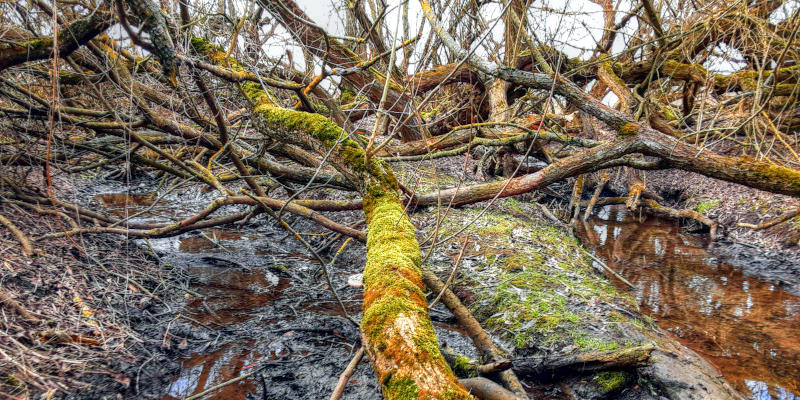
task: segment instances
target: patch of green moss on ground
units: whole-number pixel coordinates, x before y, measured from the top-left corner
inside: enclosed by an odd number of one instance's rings
[[[621,345],[619,343],[612,341],[605,341],[589,336],[583,335],[575,338],[574,342],[576,346],[580,349],[584,351],[610,351],[618,349]]]
[[[599,386],[599,391],[604,394],[615,392],[623,388],[627,384],[631,377],[628,373],[621,371],[605,371],[597,373],[592,380]]]
[[[526,255],[520,254],[516,254],[505,258],[503,261],[503,267],[505,271],[510,272],[518,272],[523,270],[526,265],[530,263],[529,259]]]
[[[699,202],[695,208],[696,211],[702,214],[706,214],[709,210],[716,206],[720,203],[720,200],[710,200],[712,201]]]
[[[525,212],[522,208],[519,201],[513,198],[514,197],[509,197],[506,202],[506,204],[508,208],[518,213],[524,214]]]
[[[626,317],[617,312],[613,312],[609,313],[609,319],[614,322],[629,322],[630,320]]]

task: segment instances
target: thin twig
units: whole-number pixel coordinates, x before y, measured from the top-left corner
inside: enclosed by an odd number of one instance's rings
[[[365,351],[363,346],[359,348],[359,349],[349,363],[346,368],[339,377],[337,384],[329,400],[339,400],[341,397],[348,381],[350,377],[354,373],[355,369],[362,358],[363,358]]]

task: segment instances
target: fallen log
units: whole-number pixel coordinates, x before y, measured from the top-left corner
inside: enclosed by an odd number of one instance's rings
[[[650,356],[655,349],[653,345],[638,346],[609,351],[602,351],[587,353],[581,353],[564,357],[548,358],[520,358],[513,360],[513,370],[522,376],[529,378],[554,378],[562,375],[591,373],[611,369],[631,369],[646,366],[652,363]]]

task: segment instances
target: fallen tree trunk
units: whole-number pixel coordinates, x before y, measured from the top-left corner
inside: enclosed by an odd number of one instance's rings
[[[380,383],[384,397],[388,399],[428,398],[469,399],[473,398],[459,382],[440,353],[437,339],[428,313],[421,268],[420,252],[415,232],[398,194],[399,186],[389,165],[379,159],[367,159],[363,148],[335,123],[321,115],[286,109],[274,104],[269,96],[256,84],[246,81],[241,90],[252,104],[251,115],[254,123],[260,132],[280,142],[296,144],[327,157],[327,161],[357,188],[363,197],[363,208],[367,225],[367,260],[364,270],[364,289],[363,316],[361,322],[362,341]],[[225,57],[223,51],[207,43],[203,48],[208,56],[216,62],[225,60],[232,65],[237,61]]]
[[[463,49],[441,26],[426,0],[420,0],[424,14],[446,46],[459,57],[465,58],[474,67],[487,75],[530,88],[553,91],[581,110],[604,122],[618,133],[618,138],[610,148],[602,149],[602,145],[582,152],[568,158],[570,162],[563,162],[558,167],[572,170],[569,176],[574,176],[587,166],[583,160],[589,158],[598,163],[615,159],[623,155],[635,152],[661,157],[671,166],[715,178],[775,193],[800,196],[800,171],[745,157],[730,157],[714,154],[648,127],[621,112],[611,109],[562,76],[528,72],[513,68],[494,66]],[[526,179],[522,186],[540,186],[544,176]],[[522,187],[514,182],[513,191],[521,194]],[[561,175],[550,171],[550,175]]]
[[[522,358],[513,360],[513,370],[523,376],[533,378],[545,378],[563,375],[588,373],[611,369],[633,369],[651,364],[650,355],[655,348],[651,345],[645,345],[617,350],[578,354],[571,356],[552,358]]]

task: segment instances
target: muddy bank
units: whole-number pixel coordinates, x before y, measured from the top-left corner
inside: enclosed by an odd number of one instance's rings
[[[323,398],[330,395],[340,374],[360,345],[359,328],[347,319],[360,320],[362,291],[347,284],[348,277],[362,272],[365,248],[360,243],[349,242],[333,263],[322,267],[303,246],[278,225],[259,215],[244,225],[234,225],[188,233],[177,237],[134,241],[142,251],[154,251],[159,264],[167,268],[183,271],[187,278],[186,290],[172,305],[175,316],[151,335],[164,340],[158,352],[173,361],[159,380],[152,380],[147,387],[122,391],[126,397],[139,398],[180,399],[199,394],[239,377],[244,378],[210,392],[202,398],[281,398],[292,399]],[[85,198],[88,203],[101,204],[116,215],[137,215],[133,221],[158,221],[189,214],[209,201],[211,195],[195,189],[144,201],[143,195],[154,188],[144,186],[132,188],[117,187],[112,182],[94,186],[95,193]],[[287,217],[286,221],[329,261],[345,242],[303,219]],[[469,356],[475,354],[469,342],[453,323],[452,315],[440,306],[431,312],[440,341]],[[344,398],[363,399],[380,398],[377,381],[365,358],[358,366],[344,393]],[[324,276],[324,270],[328,272],[335,295]]]
[[[19,245],[6,229],[0,229],[0,296],[0,332],[0,398],[37,398],[41,395],[71,398],[116,398],[117,394],[130,393],[165,384],[178,367],[174,353],[162,348],[163,328],[173,320],[188,278],[180,271],[162,266],[147,252],[139,251],[134,243],[119,237],[58,238],[35,243],[36,256],[28,257],[21,254]],[[67,221],[56,215],[41,215],[12,202],[0,201],[0,213],[4,214],[30,238],[65,228]]]
[[[333,265],[325,265],[333,285],[329,285],[318,261],[308,256],[308,251],[271,221],[259,215],[246,223],[189,233],[173,238],[130,241],[111,239],[111,246],[126,250],[116,259],[145,254],[152,276],[160,276],[146,287],[160,293],[156,299],[100,305],[124,313],[116,322],[141,338],[128,358],[105,362],[106,374],[86,374],[88,385],[66,397],[78,399],[115,398],[181,399],[211,390],[206,398],[320,398],[329,396],[340,374],[360,344],[359,329],[346,318],[360,319],[361,290],[347,284],[348,278],[362,271],[365,249],[358,243],[349,243]],[[713,365],[674,339],[681,333],[646,315],[649,309],[639,296],[609,282],[581,245],[564,230],[552,225],[527,195],[520,199],[503,199],[484,212],[480,204],[455,210],[414,210],[413,221],[420,228],[419,237],[424,253],[432,243],[438,243],[427,264],[446,280],[464,239],[470,240],[453,287],[516,364],[527,389],[538,398],[628,398],[647,399],[736,398],[740,396]],[[75,192],[84,204],[104,207],[111,214],[133,217],[132,221],[168,221],[191,213],[209,202],[214,196],[191,186],[184,191],[150,195],[157,188],[151,181],[125,187],[113,182],[93,182]],[[646,362],[578,372],[567,368],[549,368],[554,361],[639,350],[648,352]],[[474,359],[474,348],[440,304],[431,313],[441,342]],[[303,219],[286,218],[328,261],[344,242]],[[381,398],[370,364],[362,361],[348,384],[344,398],[361,399]],[[740,380],[766,384],[766,393],[776,392],[775,380],[729,378],[740,391],[758,393]],[[621,256],[640,254],[608,227],[607,244],[618,246]],[[697,241],[700,248],[708,244],[701,238],[680,235],[680,228],[669,228],[667,236],[682,243]],[[431,185],[450,185],[454,178],[436,173]],[[348,224],[359,220],[356,212],[336,215]],[[635,282],[649,289],[659,278],[651,276]],[[750,281],[751,293],[769,292],[769,288]],[[120,293],[133,297],[134,289],[119,287]],[[211,388],[240,377],[237,381],[217,390]],[[715,355],[696,350],[715,364]],[[717,269],[715,273],[733,278],[730,271]],[[768,259],[762,262],[765,270],[775,265]],[[736,300],[746,306],[746,296]],[[767,350],[792,348],[767,346]],[[762,361],[754,356],[749,365]]]
[[[800,199],[762,191],[735,184],[709,178],[693,173],[677,170],[647,171],[647,187],[665,197],[665,205],[683,209],[691,209],[703,213],[720,224],[725,239],[730,242],[756,246],[761,250],[775,252],[770,254],[762,254],[768,258],[790,261],[794,265],[799,265],[796,260],[800,259],[800,216],[764,230],[755,230],[739,226],[740,223],[752,224],[756,225],[773,219],[786,212],[800,208]],[[730,254],[734,259],[737,254],[748,251],[741,249],[734,249]],[[718,246],[724,251],[726,244]]]
[[[753,277],[763,281],[776,284],[786,291],[800,297],[800,258],[795,251],[784,249],[765,249],[757,245],[735,242],[729,239],[724,239],[712,243],[708,248],[710,253],[725,260],[725,262],[740,269],[745,276]]]

